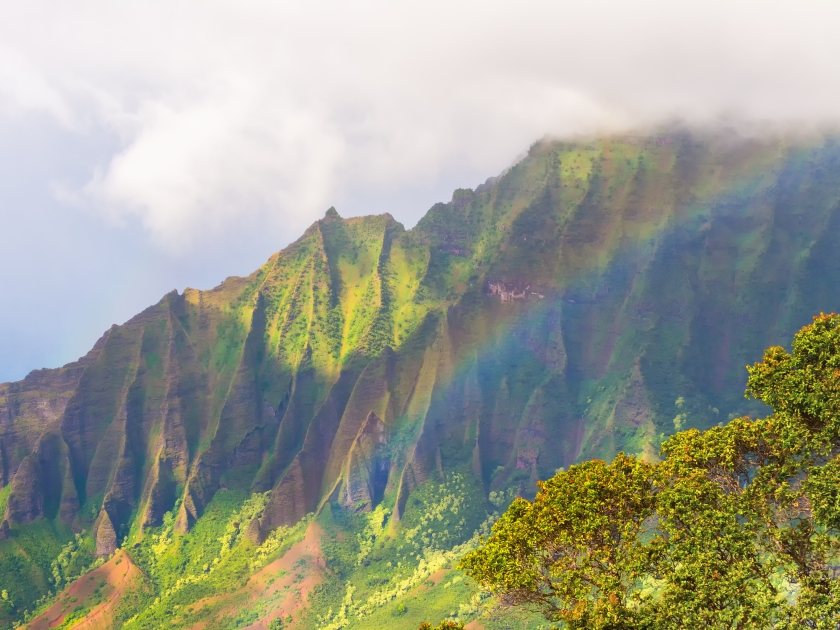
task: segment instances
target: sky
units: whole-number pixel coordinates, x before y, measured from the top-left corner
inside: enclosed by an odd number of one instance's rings
[[[425,1],[421,3],[315,0],[296,2],[146,0],[53,2],[0,0],[0,382],[20,379],[32,369],[59,366],[82,356],[112,323],[122,323],[172,289],[211,288],[230,275],[248,275],[334,205],[342,216],[389,212],[409,228],[436,202],[450,200],[453,189],[473,187],[510,166],[537,138],[611,132],[676,120],[703,125],[726,119],[794,129],[840,125],[840,39],[836,35],[840,6],[836,2],[753,0],[653,1]]]

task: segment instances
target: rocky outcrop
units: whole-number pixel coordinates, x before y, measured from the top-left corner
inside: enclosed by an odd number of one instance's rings
[[[488,281],[487,286],[487,294],[491,296],[498,296],[501,302],[511,302],[517,300],[524,300],[529,294],[530,285],[518,291],[515,286],[508,289],[506,284],[502,282],[496,282]],[[543,295],[534,292],[530,292],[531,295],[538,296],[539,299],[544,299]]]
[[[340,503],[345,507],[358,511],[369,511],[379,503],[383,497],[390,471],[390,458],[385,448],[387,441],[387,429],[384,423],[371,411],[359,431],[348,455],[344,475],[344,487],[340,497]]]
[[[112,522],[106,510],[102,510],[98,523],[95,530],[95,538],[96,548],[95,552],[97,557],[108,557],[116,551],[118,544],[117,535]]]
[[[24,459],[16,472],[11,492],[6,506],[5,519],[17,524],[27,523],[44,516],[44,510],[43,493],[41,481],[41,473],[37,454],[31,454]]]

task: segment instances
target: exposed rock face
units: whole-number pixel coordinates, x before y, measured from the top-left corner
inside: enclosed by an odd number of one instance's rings
[[[521,290],[517,290],[515,286],[508,289],[505,283],[499,282],[487,282],[487,294],[493,296],[498,296],[501,302],[511,302],[517,300],[525,300],[529,294],[530,284]],[[531,291],[530,294],[537,296],[540,299],[544,299],[543,295]]]
[[[393,519],[401,518],[409,494],[428,479],[445,478],[451,469],[472,470],[489,490],[514,481],[527,495],[535,481],[580,458],[611,457],[618,449],[652,454],[660,434],[672,432],[677,413],[686,426],[709,426],[744,408],[744,366],[821,311],[840,310],[840,203],[840,149],[834,140],[746,140],[675,132],[649,138],[617,138],[581,143],[539,142],[519,165],[476,191],[458,190],[449,204],[438,204],[409,232],[388,215],[343,219],[333,210],[248,278],[229,278],[213,290],[172,293],[125,324],[111,328],[84,359],[59,369],[35,371],[18,383],[0,384],[0,485],[13,484],[3,519],[13,526],[45,517],[95,531],[98,554],[111,553],[136,517],[141,527],[158,525],[180,498],[177,527],[188,530],[221,486],[271,492],[263,517],[247,524],[247,536],[255,541],[333,500],[353,510],[370,510],[386,497],[396,497]]]
[[[43,495],[41,485],[40,467],[37,454],[29,454],[21,463],[15,476],[13,488],[6,507],[5,519],[17,523],[27,523],[44,516]]]
[[[96,553],[97,557],[105,557],[109,556],[115,552],[118,544],[116,532],[107,511],[103,510],[95,533],[96,547]]]
[[[341,503],[346,507],[360,511],[368,511],[381,501],[388,480],[390,469],[390,458],[385,447],[387,442],[387,429],[384,423],[371,411],[359,432],[348,455],[343,480],[344,487],[341,493]]]
[[[255,518],[250,521],[250,522],[246,530],[246,537],[252,542],[256,544],[260,544],[264,541],[264,537],[262,532],[260,528],[259,520]]]

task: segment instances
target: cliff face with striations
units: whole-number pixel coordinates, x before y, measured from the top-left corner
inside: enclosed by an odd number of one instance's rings
[[[427,479],[466,467],[489,491],[514,482],[528,495],[535,481],[580,458],[609,457],[620,449],[654,456],[662,436],[682,427],[712,425],[748,408],[742,398],[745,364],[758,359],[764,347],[787,338],[816,312],[840,309],[840,247],[840,146],[832,139],[750,139],[675,131],[647,137],[537,143],[520,163],[476,190],[458,190],[450,203],[436,205],[408,232],[389,215],[343,219],[333,210],[248,278],[229,278],[213,290],[174,292],[123,325],[111,328],[85,357],[60,369],[35,371],[19,382],[0,385],[0,485],[12,484],[3,519],[13,530],[42,517],[94,532],[97,553],[104,556],[175,508],[177,530],[190,530],[220,487],[270,492],[265,512],[247,528],[255,540],[333,501],[351,510],[370,510],[387,498],[394,503],[393,519],[400,519],[410,493]]]

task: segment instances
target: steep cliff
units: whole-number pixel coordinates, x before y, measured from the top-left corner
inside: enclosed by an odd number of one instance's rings
[[[369,511],[386,502],[397,524],[412,492],[430,478],[442,480],[452,471],[467,471],[487,493],[509,486],[529,495],[536,481],[581,458],[610,457],[620,449],[655,457],[661,437],[684,426],[708,426],[750,409],[742,397],[746,365],[821,311],[840,310],[840,247],[840,146],[834,138],[741,138],[732,134],[670,131],[648,136],[534,144],[523,161],[475,190],[457,190],[449,203],[436,205],[408,232],[389,215],[342,219],[334,209],[248,278],[229,278],[213,290],[174,292],[122,326],[113,326],[82,360],[59,369],[34,371],[21,382],[0,385],[0,484],[11,484],[4,517],[12,532],[40,518],[56,520],[93,533],[100,556],[137,539],[174,509],[176,531],[190,531],[220,488],[267,493],[267,504],[248,532],[257,542],[331,503],[352,511]]]

